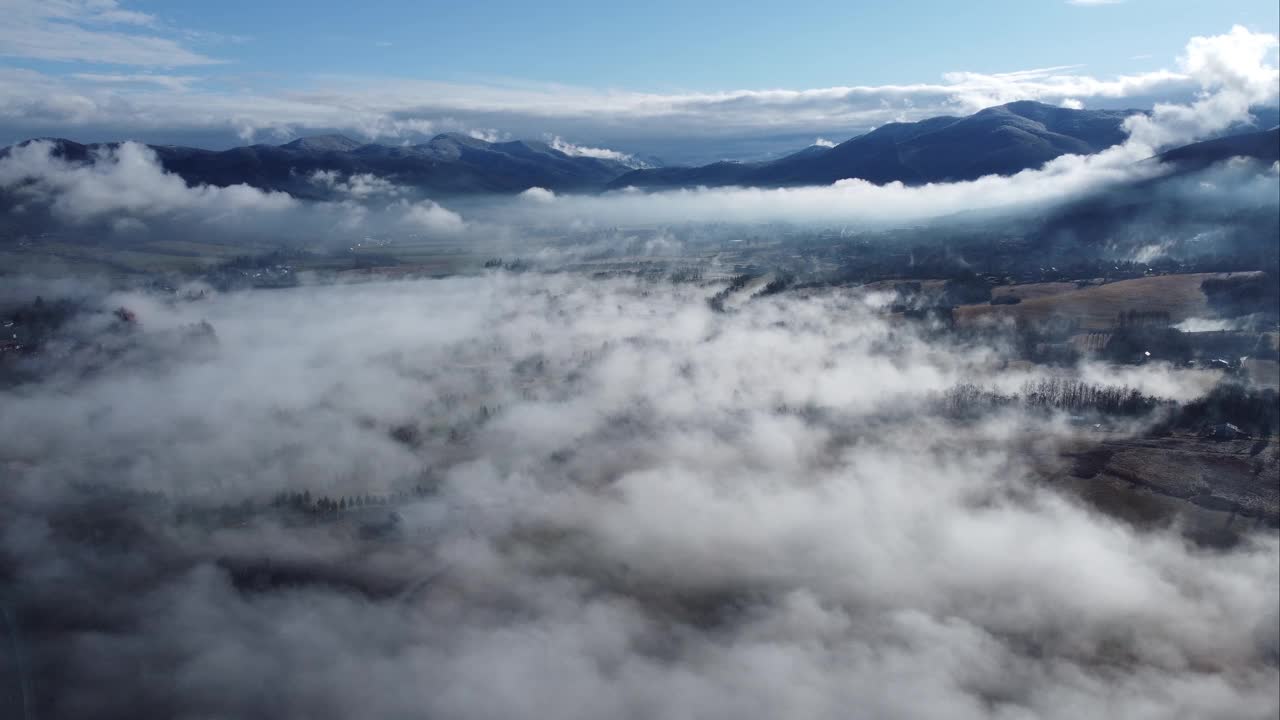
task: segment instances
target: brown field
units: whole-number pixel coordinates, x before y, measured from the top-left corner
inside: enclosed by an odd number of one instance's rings
[[[992,289],[992,299],[1007,296],[1019,297],[1024,301],[1050,296],[1058,295],[1078,289],[1075,282],[1045,282],[1043,283],[1031,283],[1015,285],[998,286]]]
[[[1230,273],[1196,273],[1154,276],[1116,281],[1077,289],[1074,283],[1040,283],[1000,287],[992,295],[1014,295],[1024,299],[1018,305],[970,305],[956,308],[956,318],[961,322],[974,322],[989,317],[1006,316],[1029,320],[1044,320],[1054,316],[1079,318],[1081,330],[1106,330],[1113,326],[1116,317],[1121,311],[1167,312],[1175,323],[1193,317],[1212,316],[1199,285],[1207,278],[1228,277]]]
[[[946,281],[939,279],[910,280],[896,279],[887,279],[874,281],[861,285],[860,289],[866,292],[889,292],[894,290],[899,284],[910,283],[919,283],[921,287],[921,292],[940,292],[945,285]]]

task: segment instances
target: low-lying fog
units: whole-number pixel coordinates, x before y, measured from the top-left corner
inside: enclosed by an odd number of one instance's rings
[[[4,278],[0,301],[79,297],[83,307],[0,392],[0,715],[82,718],[760,718],[1214,719],[1273,718],[1280,712],[1280,540],[1273,528],[1243,529],[1238,544],[1214,550],[1192,543],[1177,525],[1134,525],[1103,513],[1054,481],[1061,445],[1079,440],[1081,420],[1013,403],[958,419],[946,411],[948,392],[961,385],[1012,396],[1051,372],[1185,402],[1209,391],[1214,375],[1156,365],[1046,369],[1019,362],[998,327],[976,341],[880,312],[870,296],[846,289],[798,290],[711,306],[724,284],[496,272],[448,279],[320,285],[229,293],[191,286],[170,294],[109,291],[110,284]],[[1222,131],[1277,94],[1271,56],[1223,36],[1189,44],[1184,69],[1205,91],[1189,107],[1163,105],[1130,121],[1130,141],[1091,158],[1067,156],[1014,176],[912,188],[847,181],[830,187],[775,190],[722,189],[559,197],[538,188],[502,201],[435,202],[376,176],[314,176],[335,198],[319,204],[249,187],[189,187],[141,146],[126,143],[89,166],[65,163],[38,142],[0,158],[0,184],[12,228],[52,220],[70,241],[117,250],[138,239],[347,243],[384,232],[454,243],[474,256],[545,253],[557,262],[583,249],[548,249],[547,237],[612,226],[782,222],[914,227],[959,213],[1022,218],[1164,172],[1150,155]],[[1118,257],[1230,251],[1200,227],[1251,208],[1265,223],[1242,222],[1253,251],[1280,204],[1277,167],[1234,162],[1160,187],[1195,237],[1139,226],[1128,245],[1109,235],[1088,239]],[[657,250],[678,252],[682,239],[658,231]]]
[[[56,348],[57,370],[0,393],[0,563],[7,581],[0,603],[27,619],[15,654],[52,717],[839,718],[1270,718],[1280,711],[1280,541],[1266,530],[1225,551],[1197,548],[1172,527],[1140,529],[1103,515],[1040,477],[1056,446],[1075,432],[1064,419],[1013,409],[958,423],[938,413],[938,397],[959,382],[1014,392],[1041,371],[1003,369],[1001,343],[961,346],[875,313],[861,296],[844,291],[759,297],[721,314],[705,301],[719,286],[498,273],[470,278],[302,287],[169,302],[141,294],[96,295]],[[391,507],[401,519],[395,537],[360,538],[343,516],[300,523],[267,503],[279,492],[337,496],[414,491]],[[1122,380],[1159,396],[1188,399],[1208,389],[1206,375],[1153,365],[1133,369]],[[258,563],[321,577],[256,588],[233,581],[228,564]],[[238,507],[247,499],[257,509],[234,522],[181,522],[174,508]],[[163,493],[126,497],[101,521],[102,487]],[[128,307],[136,322],[111,314]]]

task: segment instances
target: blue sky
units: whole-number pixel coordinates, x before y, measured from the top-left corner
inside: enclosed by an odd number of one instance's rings
[[[824,138],[842,139],[888,121],[970,112],[987,105],[1025,98],[1084,107],[1147,107],[1162,99],[1183,100],[1198,89],[1178,61],[1193,37],[1228,33],[1237,25],[1272,39],[1280,28],[1280,6],[1273,0],[1125,0],[1121,2],[1038,0],[851,2],[736,2],[558,3],[287,0],[0,0],[6,19],[0,34],[0,143],[48,133],[88,140],[132,139],[220,146],[333,130],[367,139],[404,140],[449,130],[493,137],[531,137],[695,160],[766,155]],[[1267,62],[1275,63],[1275,42],[1266,42]]]
[[[331,0],[186,0],[129,4],[181,27],[245,38],[238,46],[207,48],[210,55],[229,59],[249,70],[282,73],[330,72],[384,74],[452,80],[501,78],[653,91],[696,90],[904,83],[935,79],[944,71],[963,70],[990,73],[1081,63],[1094,73],[1113,74],[1153,69],[1167,63],[1192,35],[1224,31],[1234,24],[1275,33],[1280,26],[1280,4],[1270,0],[1142,0],[1084,5],[1055,0],[990,0],[973,3],[950,0],[898,0],[894,2],[811,1],[789,4],[758,0],[711,2],[656,0],[640,3],[413,2],[409,0],[367,0],[358,4]]]

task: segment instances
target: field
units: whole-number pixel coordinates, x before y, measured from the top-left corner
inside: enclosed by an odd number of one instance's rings
[[[1106,330],[1112,327],[1119,312],[1131,310],[1142,312],[1167,312],[1174,323],[1193,317],[1204,317],[1213,315],[1199,286],[1205,279],[1227,277],[1232,273],[1196,273],[1145,277],[1078,287],[1073,283],[1040,283],[999,287],[993,291],[993,297],[1014,296],[1023,300],[1017,305],[973,305],[956,308],[956,318],[962,322],[975,322],[988,317],[1001,316],[1037,321],[1056,316],[1077,318],[1083,331]]]
[[[8,246],[0,251],[0,261],[7,270],[39,274],[62,274],[125,275],[150,272],[197,271],[216,265],[235,256],[252,252],[252,248],[209,243],[174,240],[121,244],[102,242],[82,242],[72,237],[60,238],[42,238]]]
[[[86,241],[75,235],[31,239],[0,248],[0,266],[9,271],[36,275],[123,276],[170,272],[198,272],[212,268],[239,256],[263,255],[276,248],[264,245],[227,244],[181,240],[163,240],[127,243]],[[467,248],[456,243],[410,242],[384,246],[355,246],[346,251],[322,252],[309,256],[291,257],[289,263],[295,271],[367,272],[374,267],[405,274],[448,274],[479,265],[483,260]]]
[[[1280,525],[1280,450],[1275,436],[1218,442],[1187,434],[1158,438],[1109,437],[1105,435],[1095,438],[1084,435],[1064,453],[1072,467],[1056,481],[1073,488],[1091,502],[1119,516],[1143,523],[1161,523],[1179,519],[1192,535],[1212,543],[1231,542],[1238,532],[1253,525]]]

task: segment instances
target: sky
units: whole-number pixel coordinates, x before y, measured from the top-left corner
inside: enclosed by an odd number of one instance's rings
[[[0,30],[0,143],[51,134],[86,141],[129,139],[222,147],[336,130],[364,140],[405,141],[447,131],[567,142],[688,161],[763,156],[824,140],[842,140],[886,122],[968,112],[1010,100],[1031,99],[1089,107],[1149,107],[1158,100],[1184,101],[1197,89],[1178,64],[1190,38],[1227,33],[1235,26],[1274,36],[1280,29],[1280,9],[1271,0],[1121,0],[998,0],[965,4],[936,0],[885,3],[811,2],[781,10],[774,2],[651,2],[601,10],[598,3],[447,3],[374,0],[357,4],[317,1],[0,0],[7,21]]]

